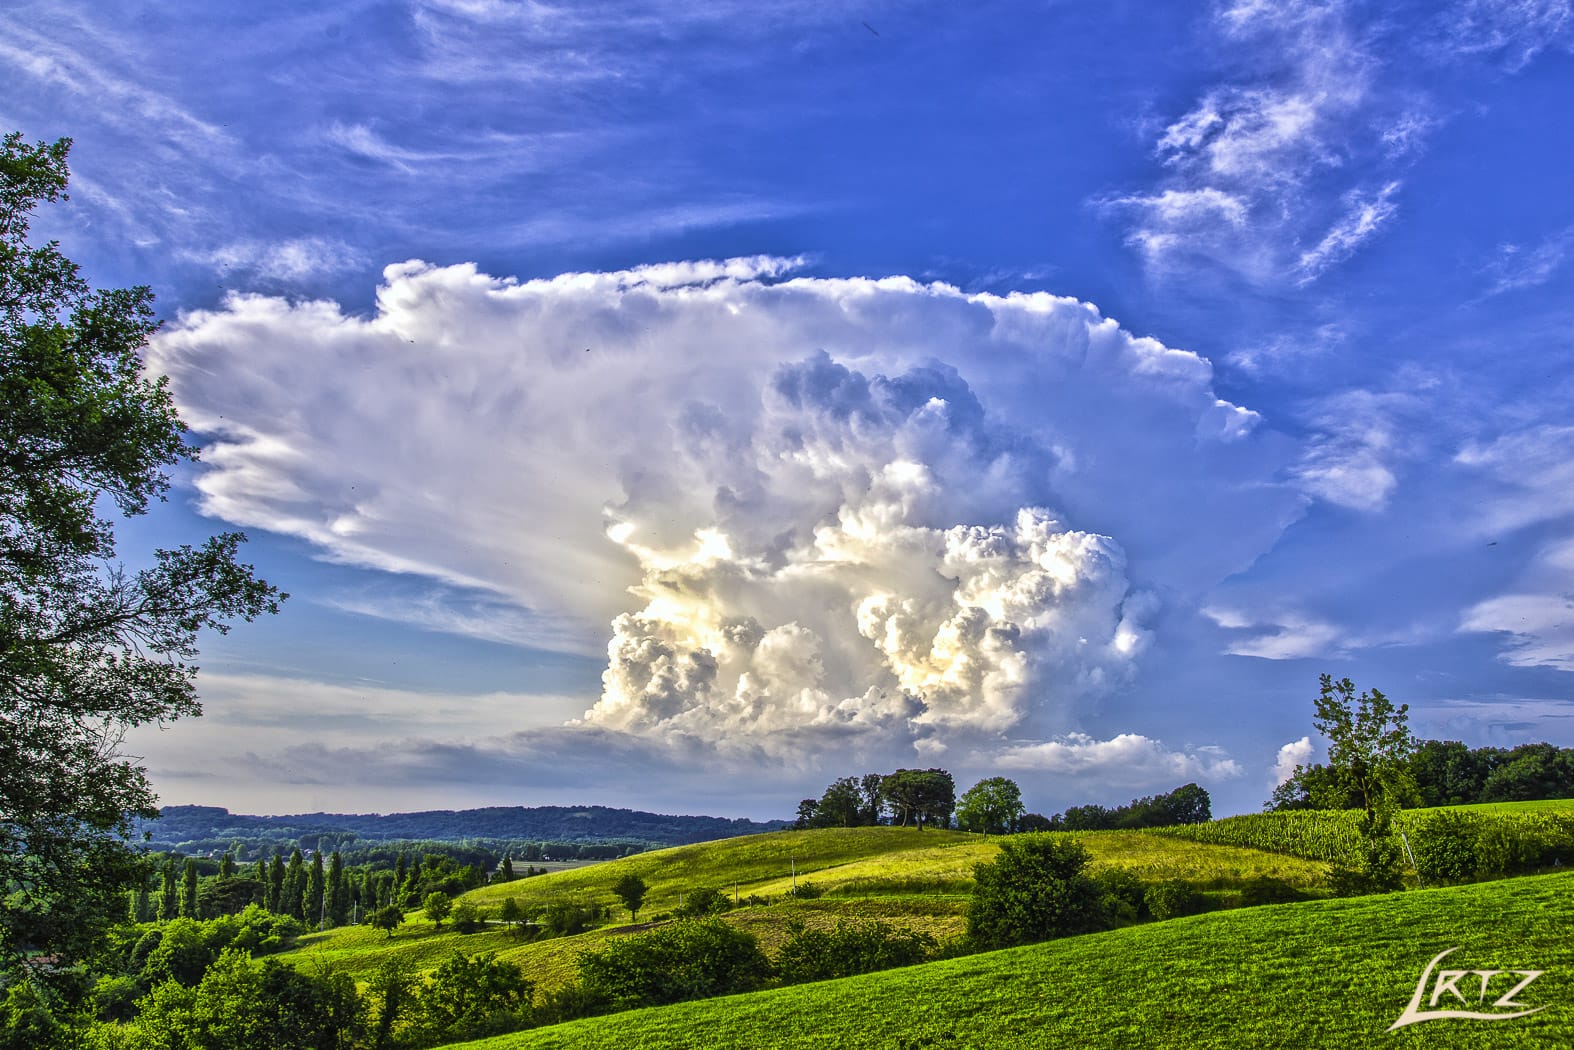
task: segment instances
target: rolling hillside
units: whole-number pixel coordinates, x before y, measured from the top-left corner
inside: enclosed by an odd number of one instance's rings
[[[280,958],[300,964],[331,964],[365,980],[389,957],[399,956],[419,971],[430,969],[455,948],[469,954],[486,951],[519,964],[540,989],[549,990],[572,981],[574,957],[611,937],[626,935],[627,912],[617,906],[610,887],[625,873],[637,874],[650,888],[640,920],[659,919],[678,905],[682,895],[705,886],[736,895],[744,905],[724,914],[727,921],[756,933],[767,952],[777,947],[793,919],[811,926],[831,926],[840,918],[873,918],[944,939],[962,933],[973,864],[993,858],[1000,840],[962,832],[871,827],[770,833],[651,852],[471,891],[465,898],[493,911],[505,898],[515,897],[529,914],[556,900],[602,903],[612,908],[613,924],[580,935],[525,943],[496,927],[465,936],[446,927],[440,932],[415,912],[393,937],[361,925],[303,937],[298,947]],[[1094,867],[1125,867],[1150,883],[1178,878],[1221,893],[1251,877],[1272,876],[1306,891],[1321,887],[1323,866],[1305,860],[1253,850],[1166,838],[1143,832],[1098,832],[1078,835],[1094,855]],[[789,899],[795,867],[799,886],[822,890],[826,896],[816,900]]]
[[[1206,1047],[1564,1048],[1574,1044],[1574,943],[1566,935],[1574,916],[1574,874],[1555,874],[1379,897],[1316,901],[1215,913],[839,980],[608,1016],[466,1044],[465,1050],[618,1050],[631,1047],[846,1048],[981,1050],[1021,1047],[1146,1047],[1191,1050]],[[1545,1009],[1531,1016],[1492,1021],[1443,1018],[1387,1032],[1405,1008],[1429,959],[1455,947],[1447,965],[1466,969],[1546,971],[1517,1001]],[[1476,1007],[1478,978],[1466,976],[1468,1009],[1486,1008],[1512,985],[1508,976],[1495,977],[1484,1007]],[[1438,1008],[1467,1007],[1446,996]]]

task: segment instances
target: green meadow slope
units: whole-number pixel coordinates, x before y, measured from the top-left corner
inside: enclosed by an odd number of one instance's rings
[[[577,956],[612,937],[628,935],[627,916],[610,889],[623,874],[637,874],[651,887],[640,920],[657,920],[677,906],[681,895],[702,887],[737,893],[744,906],[725,913],[726,920],[755,934],[767,952],[776,950],[794,919],[812,927],[834,925],[839,918],[875,918],[901,928],[926,932],[941,940],[961,934],[974,863],[993,859],[1000,840],[961,832],[871,827],[770,833],[662,850],[475,890],[465,897],[493,913],[505,898],[517,898],[527,915],[556,900],[607,904],[615,918],[612,924],[574,936],[524,942],[495,926],[473,934],[458,934],[448,925],[440,931],[414,911],[393,936],[360,925],[303,937],[296,949],[279,957],[298,966],[332,966],[364,981],[395,956],[418,971],[430,970],[452,951],[490,952],[520,965],[541,990],[550,990],[573,981]],[[1076,835],[1092,852],[1095,866],[1127,868],[1148,883],[1179,879],[1222,894],[1247,879],[1266,875],[1314,892],[1323,884],[1324,866],[1301,858],[1138,832],[1101,832]],[[816,900],[790,899],[794,868],[799,886],[812,886],[826,895]]]
[[[607,1016],[461,1045],[467,1050],[624,1050],[632,1048],[940,1048],[970,1050],[1023,1047],[1136,1047],[1183,1050],[1211,1047],[1567,1048],[1574,1039],[1574,874],[1555,874],[1366,898],[1325,900],[1220,912],[845,979]],[[1391,1032],[1430,959],[1452,947],[1447,968],[1546,971],[1518,997],[1525,1007],[1546,1007],[1532,1016],[1498,1020],[1436,1019]],[[1493,978],[1485,1009],[1518,980],[1505,975]],[[1479,979],[1470,975],[1459,983],[1475,1009]],[[1446,996],[1437,1008],[1465,1006]]]

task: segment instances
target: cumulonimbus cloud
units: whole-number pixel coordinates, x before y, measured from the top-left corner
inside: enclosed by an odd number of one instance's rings
[[[169,375],[183,415],[211,439],[197,483],[203,510],[228,521],[303,537],[336,559],[486,591],[556,629],[536,643],[561,646],[565,631],[608,645],[601,697],[588,700],[582,725],[718,742],[899,735],[933,754],[955,738],[1031,741],[1076,730],[1079,704],[1122,683],[1145,646],[1162,596],[1192,597],[1256,557],[1299,512],[1303,498],[1275,480],[1289,460],[1289,448],[1250,411],[1216,397],[1207,360],[1124,331],[1087,304],[1048,295],[974,295],[905,278],[791,279],[792,260],[764,258],[666,265],[521,282],[416,261],[388,267],[371,316],[349,316],[337,304],[240,295],[169,325],[149,350],[150,367]]]

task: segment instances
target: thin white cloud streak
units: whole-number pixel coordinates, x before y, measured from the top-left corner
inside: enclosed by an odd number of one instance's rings
[[[1233,640],[1222,650],[1225,654],[1271,660],[1288,660],[1341,656],[1347,645],[1346,631],[1337,624],[1298,614],[1281,614],[1270,616],[1257,616],[1226,608],[1203,607],[1202,614],[1225,630],[1258,632],[1251,636]]]
[[[1093,778],[1110,785],[1140,786],[1170,780],[1235,778],[1243,773],[1238,763],[1214,749],[1199,749],[1191,753],[1172,751],[1159,742],[1139,734],[1125,733],[1106,740],[1098,740],[1086,734],[1069,734],[1060,739],[1008,747],[999,752],[993,760],[1000,769],[1017,772]]]
[[[1547,47],[1568,44],[1574,21],[1574,9],[1568,0],[1462,0],[1445,9],[1441,37],[1443,49],[1459,55],[1482,55],[1500,59],[1510,71],[1520,71]]]
[[[1493,282],[1485,293],[1486,298],[1547,284],[1562,268],[1574,243],[1574,228],[1567,228],[1549,236],[1533,246],[1506,243],[1499,246],[1497,256],[1484,271]]]
[[[752,740],[787,754],[808,735],[842,741],[891,735],[931,750],[954,738],[1012,730],[1017,736],[1073,730],[1082,702],[1120,685],[1144,647],[1154,600],[1131,585],[1132,574],[1170,594],[1194,593],[1250,562],[1301,510],[1298,494],[1273,483],[1288,449],[1248,411],[1215,396],[1206,360],[1123,332],[1087,305],[1047,295],[974,295],[905,279],[783,280],[793,261],[762,258],[656,266],[519,283],[487,277],[471,267],[389,266],[373,317],[348,317],[334,304],[245,296],[171,324],[150,349],[152,367],[170,374],[183,415],[214,438],[196,483],[208,514],[309,539],[329,557],[479,589],[587,640],[613,632],[602,698],[590,722],[700,740]],[[1150,513],[1156,500],[1173,509],[1161,522]]]
[[[1331,266],[1348,259],[1359,247],[1392,219],[1397,210],[1393,198],[1400,186],[1399,182],[1391,180],[1374,194],[1356,190],[1346,194],[1344,199],[1345,213],[1316,246],[1301,255],[1297,267],[1300,274],[1299,283],[1308,284]]]
[[[298,283],[311,278],[346,272],[364,264],[366,258],[360,251],[342,240],[317,237],[305,237],[271,241],[246,240],[231,242],[207,251],[183,251],[183,258],[215,269],[224,275],[245,274],[264,282]]]
[[[1339,0],[1246,0],[1217,7],[1212,23],[1221,45],[1237,55],[1241,74],[1204,90],[1193,106],[1159,131],[1153,149],[1164,173],[1152,191],[1106,195],[1099,204],[1129,221],[1126,238],[1155,273],[1187,272],[1200,264],[1230,270],[1254,282],[1309,285],[1359,251],[1394,222],[1403,170],[1445,122],[1431,87],[1414,71],[1442,62],[1452,66],[1488,55],[1516,73],[1546,47],[1569,45],[1571,20],[1569,0],[1465,0],[1441,6],[1403,34],[1366,6]],[[1534,281],[1535,261],[1525,271]]]

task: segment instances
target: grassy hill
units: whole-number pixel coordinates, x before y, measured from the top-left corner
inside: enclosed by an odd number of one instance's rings
[[[640,920],[657,919],[678,905],[680,896],[704,886],[736,894],[746,905],[725,913],[726,920],[757,935],[768,953],[778,946],[793,919],[810,926],[830,926],[841,918],[876,918],[898,927],[926,932],[942,940],[962,933],[973,864],[994,858],[1000,840],[961,832],[882,827],[768,833],[657,851],[475,890],[465,898],[494,911],[504,898],[517,898],[528,914],[557,899],[616,905],[611,886],[626,873],[637,874],[651,887]],[[393,937],[361,925],[303,937],[297,949],[280,957],[295,964],[332,965],[365,981],[390,957],[399,956],[418,971],[430,970],[455,948],[469,954],[487,951],[519,964],[543,991],[571,982],[576,956],[610,938],[634,932],[619,923],[574,936],[524,943],[498,928],[466,935],[434,927],[415,912]],[[1094,855],[1094,867],[1126,867],[1148,883],[1177,879],[1223,894],[1246,879],[1271,875],[1303,890],[1321,887],[1324,867],[1307,860],[1248,849],[1164,837],[1144,832],[1099,832],[1078,835]],[[825,892],[817,900],[789,899],[795,867],[799,884]],[[625,920],[628,914],[617,905],[611,913]]]
[[[1024,1047],[1334,1047],[1563,1048],[1574,1044],[1574,875],[1558,874],[1368,898],[1315,901],[1215,913],[841,980],[608,1016],[467,1044],[465,1050],[578,1050],[675,1047],[977,1048]],[[1524,1005],[1549,1007],[1533,1016],[1501,1021],[1433,1020],[1389,1033],[1433,955],[1456,946],[1446,965],[1463,969],[1544,970],[1546,974],[1519,996]],[[1488,1002],[1512,985],[1498,977]],[[1474,977],[1462,986],[1475,999]]]

